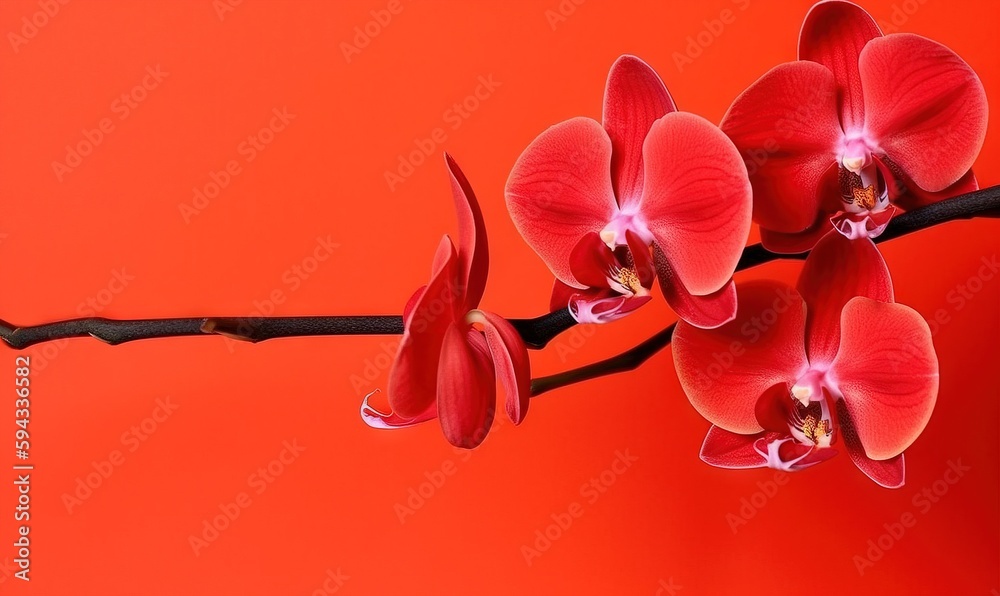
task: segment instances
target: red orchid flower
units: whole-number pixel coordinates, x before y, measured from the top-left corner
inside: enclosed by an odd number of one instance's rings
[[[512,421],[518,425],[526,414],[530,396],[530,374],[527,350],[518,333],[510,323],[496,314],[478,309],[485,287],[488,269],[488,245],[482,214],[472,188],[454,160],[445,154],[459,223],[459,241],[457,249],[446,234],[435,253],[430,281],[410,298],[403,311],[404,334],[389,376],[388,397],[392,413],[382,413],[373,408],[366,397],[361,408],[362,419],[371,426],[379,428],[402,428],[437,417],[449,442],[458,447],[473,448],[484,439],[493,421],[497,379],[506,391],[506,411]]]
[[[637,57],[621,56],[610,69],[604,95],[603,124],[581,116],[550,127],[530,144],[515,163],[506,186],[507,205],[516,227],[557,278],[552,301],[553,310],[568,307],[578,322],[604,322],[620,318],[649,301],[653,281],[657,276],[669,305],[683,318],[702,327],[718,326],[736,314],[735,291],[731,278],[750,229],[751,191],[742,159],[728,138],[714,125],[695,115],[678,112],[669,93],[654,70]]]
[[[701,449],[701,459],[714,466],[729,468],[769,467],[793,472],[819,463],[835,455],[831,446],[841,441],[856,466],[880,485],[894,489],[904,484],[904,451],[917,437],[930,419],[938,389],[938,365],[928,325],[916,311],[894,302],[889,272],[870,238],[849,239],[832,230],[814,248],[803,267],[797,290],[775,282],[755,281],[739,286],[739,311],[733,321],[715,330],[704,330],[679,321],[672,340],[675,365],[682,386],[694,407],[713,424]]]
[[[849,237],[875,237],[883,231],[895,210],[890,201],[906,210],[979,188],[970,169],[982,146],[987,126],[987,101],[983,87],[975,72],[954,52],[940,44],[917,35],[901,33],[883,36],[873,19],[862,8],[849,2],[833,0],[815,4],[806,17],[799,38],[798,61],[779,65],[760,78],[735,100],[720,125],[744,155],[754,190],[754,219],[760,226],[763,245],[773,252],[790,253],[805,252],[829,230],[828,220]]]

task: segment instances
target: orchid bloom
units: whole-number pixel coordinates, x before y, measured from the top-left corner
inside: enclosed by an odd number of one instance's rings
[[[734,101],[720,125],[740,150],[746,162],[754,192],[754,220],[760,225],[762,242],[769,251],[784,253],[805,252],[830,229],[828,221],[848,237],[876,237],[884,230],[896,207],[909,209],[979,188],[971,168],[983,144],[987,123],[987,101],[982,83],[968,64],[947,47],[918,35],[902,33],[883,36],[875,21],[862,8],[849,2],[833,0],[815,4],[806,17],[799,38],[798,61],[776,66],[749,87]]]
[[[735,289],[731,279],[750,229],[751,191],[743,161],[731,142],[717,127],[695,115],[678,112],[669,93],[654,70],[637,57],[621,56],[610,69],[604,96],[603,123],[581,116],[550,127],[532,142],[515,163],[506,186],[507,205],[515,226],[557,278],[552,299],[552,310],[568,307],[578,322],[606,322],[620,318],[649,301],[653,281],[657,276],[667,301],[679,316],[701,327],[719,326],[736,314]]]
[[[454,160],[445,154],[459,223],[459,240],[457,249],[448,235],[444,236],[435,254],[430,281],[410,298],[403,311],[404,334],[389,376],[388,399],[393,413],[381,413],[369,404],[367,395],[361,408],[362,419],[371,426],[378,428],[403,428],[437,417],[449,442],[458,447],[474,448],[486,437],[493,420],[498,379],[506,391],[506,411],[512,421],[518,425],[526,414],[530,396],[530,374],[527,350],[515,328],[502,317],[478,308],[486,283],[488,268],[488,252],[486,232],[480,208],[470,185]]]
[[[894,302],[890,278],[881,255],[869,238],[849,239],[832,230],[818,243],[805,262],[796,290],[776,282],[756,281],[740,285],[738,314],[733,321],[715,330],[703,330],[680,321],[673,336],[674,362],[682,386],[695,409],[713,424],[702,446],[701,460],[722,468],[769,467],[786,471],[801,470],[831,458],[836,451],[830,447],[841,443],[859,469],[883,487],[896,488],[904,484],[904,450],[919,436],[930,418],[938,391],[938,364],[927,323],[913,309]]]

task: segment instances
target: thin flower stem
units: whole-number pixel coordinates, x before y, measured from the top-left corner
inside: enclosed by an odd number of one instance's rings
[[[38,343],[66,338],[91,336],[113,345],[135,340],[168,337],[206,335],[222,335],[251,342],[283,337],[357,335],[390,335],[403,333],[402,317],[394,315],[370,316],[243,317],[213,317],[129,320],[94,318],[75,319],[33,326],[18,327],[0,320],[0,337],[10,348],[21,349]],[[903,214],[892,219],[886,230],[876,241],[881,242],[948,221],[976,217],[1000,217],[1000,185],[956,197]],[[540,350],[556,336],[576,324],[566,308],[531,319],[511,319],[512,323],[528,346]],[[738,271],[779,259],[804,259],[806,255],[782,255],[770,253],[757,243],[745,249],[737,267]],[[543,385],[544,392],[555,387]],[[579,370],[591,371],[590,366]]]

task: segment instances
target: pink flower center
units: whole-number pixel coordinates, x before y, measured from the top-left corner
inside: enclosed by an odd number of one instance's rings
[[[887,186],[873,156],[875,144],[863,133],[856,132],[844,136],[838,153],[839,179],[844,210],[848,213],[875,213],[883,210],[889,205]]]
[[[788,424],[790,433],[800,444],[817,448],[829,448],[833,438],[834,422],[832,416],[827,389],[829,385],[825,370],[810,369],[796,381],[790,390],[791,407],[789,408]]]
[[[648,246],[652,244],[653,237],[640,214],[619,211],[600,233],[601,238],[613,251],[616,247],[627,245],[626,236],[626,231],[631,231],[635,234]]]

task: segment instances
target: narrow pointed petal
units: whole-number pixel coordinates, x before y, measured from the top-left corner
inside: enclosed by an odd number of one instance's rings
[[[837,355],[841,334],[842,309],[853,297],[860,296],[890,303],[893,299],[892,283],[888,269],[879,251],[869,238],[850,240],[834,229],[823,237],[808,256],[799,277],[797,288],[808,306],[806,343],[810,361],[815,365],[829,365]]]
[[[885,460],[897,456],[913,443],[926,426],[935,405],[939,381],[938,362],[927,323],[915,310],[900,304],[879,302],[865,298],[855,298],[844,306],[840,350],[831,370],[864,449],[870,459]]]
[[[825,175],[830,168],[835,166],[837,144],[843,135],[836,107],[836,84],[832,74],[827,68],[812,62],[800,61],[777,66],[757,80],[736,99],[722,120],[721,128],[733,141],[746,163],[753,190],[753,218],[763,228],[789,234],[806,230],[815,223],[822,201]]]
[[[872,480],[884,488],[894,489],[902,487],[905,482],[905,463],[904,454],[900,454],[887,460],[880,461],[871,459],[865,452],[843,400],[839,400],[836,404],[840,429],[849,455],[856,467]]]
[[[495,410],[496,390],[495,371],[490,353],[483,335],[460,320],[449,326],[444,338],[438,374],[437,403],[439,420],[446,438],[453,446],[470,449],[476,447],[485,439],[493,420]]]
[[[941,44],[913,34],[895,34],[871,42],[861,54],[860,71],[865,91],[867,129],[881,149],[916,185],[929,192],[941,191],[957,181],[971,169],[985,138],[988,116],[987,99],[980,78],[957,54]]]
[[[701,329],[682,321],[678,322],[672,338],[675,368],[682,387],[695,409],[713,424],[731,432],[743,434],[757,433],[763,429],[756,416],[756,404],[764,393],[779,383],[791,383],[805,371],[808,365],[804,349],[805,307],[801,297],[792,288],[776,282],[752,281],[737,287],[738,309],[734,320],[714,330]]]
[[[530,399],[531,385],[530,363],[527,348],[515,328],[505,319],[491,312],[477,310],[472,312],[468,322],[481,324],[496,371],[496,376],[505,390],[507,415],[514,424],[520,424],[527,412]]]
[[[570,254],[580,239],[589,232],[600,232],[612,218],[617,209],[610,174],[612,150],[611,140],[598,122],[587,118],[574,118],[552,127],[537,137],[519,157],[508,179],[505,191],[507,206],[515,226],[532,249],[541,257],[556,277],[565,283],[578,287],[584,286],[574,278],[570,269]]]
[[[402,316],[404,324],[404,327],[409,326],[412,314],[415,308],[427,287],[425,284],[419,288],[413,293],[404,306]]]
[[[584,235],[574,248],[570,255],[570,269],[575,279],[586,286],[592,288],[609,288],[608,275],[619,264],[613,252],[601,238],[597,232],[591,232]]]
[[[624,55],[617,59],[610,71],[605,90],[603,114],[603,125],[612,142],[613,150],[611,168],[613,187],[620,206],[624,207],[637,203],[641,195],[644,174],[642,149],[644,140],[654,121],[667,113],[676,111],[676,107],[669,93],[657,73],[641,59],[630,55]]]
[[[687,113],[673,112],[658,120],[651,129],[644,146],[646,173],[640,212],[660,248],[667,254],[674,272],[691,294],[701,296],[716,292],[729,282],[746,242],[751,223],[751,190],[743,161],[730,140],[715,126],[703,118]]]
[[[377,390],[365,396],[360,411],[362,419],[369,427],[381,429],[396,429],[407,428],[435,418],[437,415],[436,405],[433,403],[429,409],[420,415],[414,418],[404,418],[393,412],[386,413],[377,409],[369,403],[370,397],[379,390]]]
[[[706,435],[699,455],[701,460],[710,465],[721,468],[730,469],[745,469],[767,467],[767,460],[754,448],[755,442],[767,435],[775,435],[778,433],[737,434],[730,432],[713,425]]]
[[[459,226],[458,258],[457,269],[459,276],[458,287],[466,289],[465,311],[478,306],[485,288],[489,265],[489,255],[486,228],[481,210],[473,190],[464,174],[452,157],[445,152],[446,163],[449,170],[451,185]]]
[[[850,2],[832,0],[815,4],[805,18],[799,40],[799,59],[813,61],[823,65],[833,73],[837,86],[837,102],[844,130],[863,128],[864,123],[864,98],[859,70],[859,57],[866,44],[871,40],[882,36],[880,29],[871,16],[861,7]]]
[[[452,283],[457,256],[450,239],[445,236],[439,246],[435,259],[438,266],[426,288],[418,299],[409,316],[404,334],[389,376],[388,388],[389,402],[393,412],[404,418],[414,418],[425,412],[435,400],[437,383],[438,360],[445,331],[456,316],[454,308],[457,301],[454,296]]]
[[[681,279],[677,277],[667,257],[659,247],[654,245],[654,260],[660,287],[668,304],[679,318],[696,327],[704,329],[714,329],[734,319],[737,312],[737,296],[735,284],[732,280],[721,289],[705,296],[695,296],[688,292]]]

